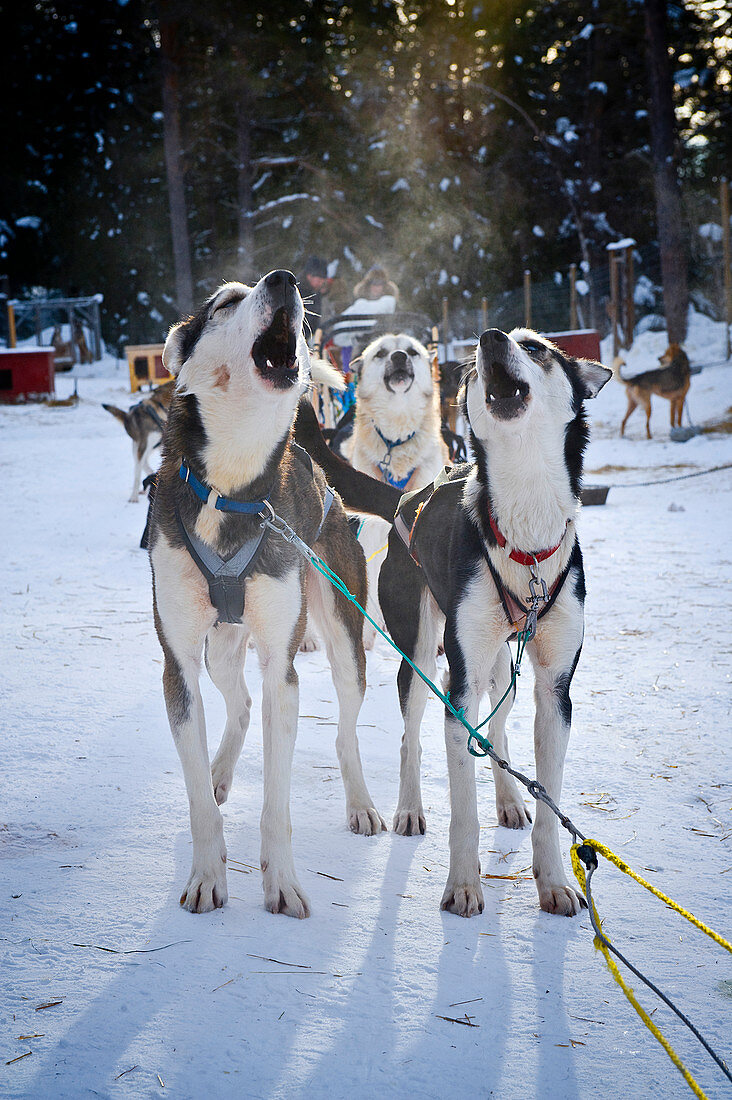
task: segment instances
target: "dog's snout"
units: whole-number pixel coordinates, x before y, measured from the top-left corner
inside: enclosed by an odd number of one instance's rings
[[[407,354],[402,350],[397,349],[391,353],[391,362],[396,367],[405,367],[407,363]]]
[[[265,285],[271,290],[284,289],[296,286],[297,281],[293,273],[288,270],[282,269],[276,269],[269,273],[264,280]]]
[[[506,344],[509,338],[503,331],[495,328],[484,331],[480,337],[480,345],[482,349],[487,350]]]

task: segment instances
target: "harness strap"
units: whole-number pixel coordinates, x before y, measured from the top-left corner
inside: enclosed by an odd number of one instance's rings
[[[265,510],[268,497],[263,500],[246,502],[242,502],[221,496],[217,491],[201,482],[192,471],[186,460],[182,459],[179,473],[180,477],[204,503],[211,503],[216,510],[249,515],[256,515]]]
[[[210,599],[218,614],[218,622],[241,623],[245,602],[245,581],[253,571],[262,548],[262,544],[268,529],[263,523],[257,534],[248,540],[228,559],[223,559],[209,545],[187,529],[176,506],[175,513],[178,526],[189,553],[208,583]],[[220,510],[255,515],[266,511],[266,502],[235,502],[221,497],[216,493],[215,507]],[[184,460],[181,464],[180,475],[202,501],[209,502],[210,494],[216,492],[197,479]],[[335,498],[334,492],[326,485],[323,501],[323,513],[313,542],[317,542]],[[294,443],[295,454],[313,475],[313,468],[307,452]]]
[[[240,623],[243,615],[245,598],[244,580],[252,573],[268,528],[262,527],[255,536],[247,540],[233,556],[227,560],[222,558],[193,532],[188,531],[176,506],[175,513],[178,526],[191,556],[208,583],[211,602],[218,612],[218,622]]]
[[[530,609],[524,606],[510,590],[506,588],[489,557],[487,550],[481,539],[481,549],[499,595],[508,622],[517,630],[519,629],[519,620],[525,620],[529,613]],[[571,558],[567,565],[548,590],[548,597],[537,611],[536,616],[537,621],[551,608],[559,595],[568,575],[572,563]]]
[[[426,491],[424,488],[405,493],[400,500],[393,521],[393,526],[402,539],[410,555],[417,565],[421,565],[412,545],[415,535],[418,521],[424,508],[429,504],[435,494],[445,485],[464,485],[468,476],[449,479],[451,467],[445,466],[433,482],[425,499],[418,504],[411,526],[408,525],[402,514],[403,509],[414,499]]]
[[[389,440],[381,431],[374,421],[372,422],[375,432],[390,451],[396,447],[403,445],[410,441],[416,434],[416,429],[410,433],[405,439]]]
[[[411,526],[407,523],[402,514],[402,508],[419,493],[405,494],[400,501],[393,522],[394,528],[404,543],[410,555],[417,565],[422,567],[413,546],[418,523],[423,512],[437,492],[445,485],[460,484],[465,482],[467,478],[456,478],[448,481],[446,472],[439,475],[425,499],[419,503]],[[482,552],[492,576],[509,624],[518,630],[520,620],[527,620],[531,608],[526,607],[505,587],[490,558],[482,537],[480,543]],[[537,612],[536,619],[540,619],[552,606],[559,594],[571,567],[571,560],[548,590],[548,597]],[[564,534],[558,545],[549,550],[540,552],[535,555],[523,555],[520,551],[516,551],[517,557],[511,552],[510,557],[522,564],[529,566],[544,560],[556,552],[564,538]],[[500,545],[505,546],[506,541],[501,534],[502,542],[497,538],[500,534],[489,513],[492,528]]]
[[[163,420],[157,410],[152,403],[141,402],[142,407],[144,412],[150,417],[161,432],[165,430],[166,420]]]

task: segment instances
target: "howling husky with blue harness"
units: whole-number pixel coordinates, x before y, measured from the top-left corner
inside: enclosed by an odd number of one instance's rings
[[[291,439],[298,400],[309,382],[310,364],[302,329],[304,309],[293,274],[276,269],[251,288],[238,283],[226,283],[195,315],[171,329],[165,345],[164,362],[176,379],[152,514],[150,540],[155,624],[164,655],[163,689],[170,725],[183,768],[190,809],[194,861],[180,903],[194,913],[221,907],[227,900],[226,855],[220,806],[227,798],[248,725],[251,701],[242,672],[251,634],[261,663],[264,796],[261,820],[261,865],[266,909],[302,918],[309,914],[308,901],[296,875],[292,853],[289,803],[291,768],[298,717],[298,678],[293,664],[310,610],[325,644],[339,701],[337,751],[346,793],[346,816],[352,831],[371,835],[385,828],[364,783],[355,728],[366,684],[360,614],[277,533],[286,523],[365,599],[365,561],[339,500],[326,485],[323,473]],[[209,759],[199,677],[202,655],[212,679],[226,700],[226,726],[213,763]]]

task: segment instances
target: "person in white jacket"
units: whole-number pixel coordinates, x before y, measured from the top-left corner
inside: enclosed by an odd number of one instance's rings
[[[341,316],[365,317],[361,320],[339,321],[334,325],[332,331],[334,343],[341,349],[342,367],[345,376],[349,372],[352,348],[355,341],[360,335],[365,334],[374,326],[374,322],[363,315],[381,315],[395,312],[399,293],[396,284],[390,280],[384,266],[377,265],[371,268],[366,275],[354,288],[354,302],[342,311]]]

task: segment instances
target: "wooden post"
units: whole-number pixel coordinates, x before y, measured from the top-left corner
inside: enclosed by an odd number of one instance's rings
[[[633,245],[629,245],[625,251],[625,292],[626,296],[625,307],[625,346],[628,350],[632,347],[634,339],[635,316],[634,295],[634,266]]]
[[[101,337],[100,308],[99,300],[95,299],[93,306],[93,330],[94,358],[96,362],[102,359]]]
[[[524,285],[524,305],[525,327],[531,328],[531,272],[527,268],[524,272],[523,287]]]
[[[576,286],[577,272],[577,263],[572,263],[569,269],[570,295],[570,330],[575,330],[579,327],[578,322],[577,299],[577,290]]]
[[[614,255],[611,251],[609,254],[610,266],[610,319],[612,328],[613,346],[613,359],[619,354],[618,321],[619,285],[618,287],[619,274],[618,267]]]
[[[443,341],[447,344],[449,318],[448,303],[448,298],[443,296],[442,303],[442,314],[443,336]]]
[[[487,298],[483,297],[481,301],[481,332],[486,331],[488,327],[488,307]]]
[[[723,276],[724,294],[723,313],[725,321],[725,355],[728,360],[732,352],[730,336],[730,326],[732,322],[732,259],[730,241],[730,217],[729,182],[726,177],[722,177],[720,184],[720,205],[723,239]]]
[[[9,339],[9,348],[15,348],[17,343],[16,332],[16,324],[14,303],[9,300],[7,304]]]
[[[38,346],[41,346],[42,342],[41,335],[41,318],[40,307],[36,306],[34,310],[35,327],[36,341]]]

